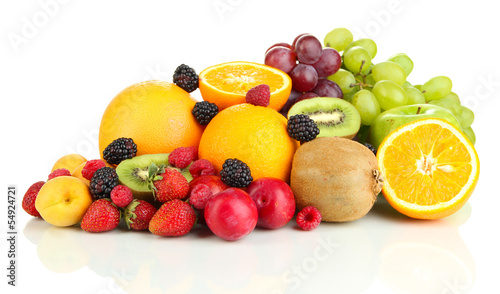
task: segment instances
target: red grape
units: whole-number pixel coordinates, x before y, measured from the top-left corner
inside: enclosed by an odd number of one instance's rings
[[[331,48],[324,48],[320,58],[317,62],[312,65],[317,71],[319,77],[327,77],[336,73],[340,69],[341,63],[341,57],[339,53],[335,49]]]
[[[343,93],[339,85],[334,82],[330,80],[326,79],[319,79],[316,86],[315,87],[312,91],[321,97],[326,97],[343,98]]]
[[[295,51],[295,47],[297,42],[299,38],[306,35],[311,35],[312,37],[312,35],[308,33],[304,33],[299,35],[294,39],[294,40],[291,47],[292,51],[296,52]]]
[[[295,45],[295,52],[297,56],[298,62],[308,64],[313,64],[317,62],[320,58],[322,53],[322,45],[320,41],[315,37],[311,35],[304,35],[298,39]]]
[[[278,46],[285,47],[290,49],[293,47],[290,44],[286,43],[277,43],[268,48],[265,52],[266,55],[268,51],[273,48]]]
[[[316,85],[318,81],[318,76],[316,71],[313,66],[305,64],[298,64],[290,71],[289,75],[292,80],[292,85],[294,89],[300,92],[307,92],[312,90]]]
[[[303,94],[298,97],[296,101],[297,102],[304,100],[313,98],[318,97],[319,97],[316,93],[312,92],[307,92]]]
[[[285,72],[285,73],[289,73],[296,64],[296,57],[295,53],[288,48],[281,46],[277,46],[272,48],[266,53],[265,58],[265,64],[281,70]]]
[[[284,106],[282,108],[279,112],[284,116],[287,117],[287,114],[290,108],[296,103],[299,96],[301,96],[302,93],[292,89],[288,99]]]

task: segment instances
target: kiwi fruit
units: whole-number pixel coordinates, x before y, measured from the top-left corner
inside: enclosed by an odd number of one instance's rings
[[[314,206],[321,212],[323,221],[330,222],[343,222],[356,220],[366,215],[373,206],[376,199],[382,188],[383,182],[375,155],[365,146],[350,139],[331,137],[322,137],[302,144],[297,150],[294,156],[291,173],[290,184],[296,200],[296,205],[299,210],[307,206]]]
[[[317,97],[300,101],[293,105],[288,112],[288,117],[298,114],[305,114],[315,121],[320,131],[318,137],[341,137],[351,139],[355,137],[361,126],[361,120],[360,115],[356,108],[350,103],[340,98],[322,97]]]
[[[158,166],[163,165],[167,168],[171,168],[179,170],[189,182],[193,179],[189,171],[189,167],[182,169],[175,168],[169,164],[168,159],[169,153],[165,153],[163,154],[150,154],[138,156],[122,161],[116,168],[117,176],[118,174],[120,184],[127,186],[132,190],[134,197],[140,199],[152,202],[154,199],[153,193],[148,184],[149,175],[148,170],[149,166],[153,163]]]

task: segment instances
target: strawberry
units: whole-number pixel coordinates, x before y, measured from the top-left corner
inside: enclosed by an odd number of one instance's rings
[[[126,208],[124,214],[124,218],[127,225],[129,229],[138,230],[145,230],[149,228],[149,223],[152,218],[155,214],[157,210],[152,204],[146,201],[142,200],[133,200]]]
[[[150,221],[149,226],[149,231],[154,234],[160,236],[181,236],[186,234],[194,227],[196,220],[196,215],[194,210],[191,205],[178,199],[174,199],[163,204]]]
[[[166,168],[163,173],[161,173],[154,177],[153,182],[153,186],[154,194],[157,200],[161,202],[166,202],[175,199],[182,199],[186,197],[189,191],[189,184],[187,180],[178,170]]]
[[[120,222],[121,212],[108,198],[96,200],[92,203],[83,217],[81,223],[81,227],[84,231],[91,232],[103,232],[112,230],[116,228]]]
[[[22,202],[22,206],[25,211],[32,216],[36,217],[40,217],[40,213],[36,210],[35,205],[36,198],[40,190],[45,183],[44,181],[40,181],[31,185],[28,189],[23,198]]]

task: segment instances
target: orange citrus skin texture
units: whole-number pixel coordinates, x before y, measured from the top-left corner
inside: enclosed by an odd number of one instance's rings
[[[174,84],[161,81],[148,81],[135,84],[123,90],[110,102],[103,115],[101,122],[99,134],[99,147],[101,158],[103,151],[112,141],[121,137],[132,138],[137,146],[137,155],[164,153],[169,153],[178,147],[198,146],[204,128],[199,124],[191,113],[196,101],[190,94]]]
[[[276,177],[288,183],[289,179],[294,152],[299,147],[299,143],[288,136],[287,129],[287,120],[275,110],[268,108],[245,103],[232,106],[222,111],[214,117],[205,130],[201,139],[199,149],[199,157],[211,161],[218,173],[222,169],[222,165],[226,159],[236,158],[246,163],[249,167],[254,180],[264,177]]]
[[[413,218],[422,219],[438,219],[446,217],[458,211],[467,201],[473,192],[478,180],[480,167],[478,155],[472,144],[461,131],[454,126],[441,119],[423,119],[401,126],[386,137],[378,149],[377,157],[381,171],[385,178],[385,182],[382,190],[383,194],[392,207],[401,213]]]
[[[202,71],[199,76],[200,80],[199,87],[202,96],[204,100],[215,104],[222,110],[232,105],[241,104],[246,102],[245,98],[247,91],[258,85],[263,84],[269,85],[271,93],[270,103],[268,107],[278,111],[284,106],[290,94],[292,83],[290,77],[285,73],[278,69],[265,65],[256,63],[240,61],[234,61],[212,66]]]

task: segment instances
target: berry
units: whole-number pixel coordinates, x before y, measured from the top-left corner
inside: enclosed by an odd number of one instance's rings
[[[375,149],[372,145],[368,143],[364,143],[364,145],[374,153],[375,156],[377,153],[377,149]]]
[[[186,234],[194,227],[196,220],[196,215],[194,209],[187,203],[178,199],[174,199],[163,204],[150,221],[149,228],[150,232],[156,235],[163,236],[181,236]]]
[[[246,102],[257,106],[261,106],[266,107],[269,105],[270,97],[270,87],[266,84],[262,84],[252,88],[247,92],[246,97]]]
[[[120,138],[115,140],[107,146],[103,152],[103,158],[110,164],[118,165],[123,160],[132,158],[136,155],[137,151],[137,146],[131,138]]]
[[[104,167],[97,170],[94,174],[90,181],[89,187],[91,193],[95,200],[100,199],[106,198],[110,198],[110,194],[113,189],[119,184],[118,180],[118,176],[116,172],[113,168],[108,167]]]
[[[301,229],[306,230],[306,231],[315,229],[320,223],[321,221],[321,214],[318,209],[312,206],[308,206],[304,208],[297,214],[296,219],[296,221],[298,225]]]
[[[251,183],[253,179],[251,175],[251,172],[247,164],[237,159],[227,159],[223,164],[220,174],[222,182],[223,182],[229,186],[233,187],[242,188],[247,187]]]
[[[184,64],[180,64],[182,65],[178,66],[174,73],[173,77],[173,81],[175,84],[189,93],[194,91],[198,88],[199,84],[198,76],[195,71],[195,70],[188,66]]]
[[[48,180],[50,180],[57,177],[62,176],[71,176],[71,172],[68,170],[64,168],[60,168],[62,169],[57,169],[50,173],[48,177]]]
[[[213,103],[211,103],[207,101],[203,101],[201,102],[196,102],[196,103],[192,111],[192,113],[195,117],[198,122],[202,125],[207,125],[212,119],[214,117],[218,114],[219,110],[217,105]]]
[[[194,186],[191,191],[189,199],[189,203],[195,208],[199,210],[203,210],[209,200],[213,195],[212,191],[211,190],[208,185],[203,184],[199,184],[199,185]]]
[[[40,181],[31,185],[28,189],[23,198],[22,203],[22,208],[30,215],[36,217],[40,217],[39,213],[35,207],[35,203],[38,193],[42,187],[45,183],[44,181]]]
[[[182,169],[187,167],[190,163],[198,158],[198,151],[196,147],[179,147],[172,151],[169,155],[168,159],[170,164],[174,166]]]
[[[288,119],[287,128],[289,135],[296,140],[302,142],[307,142],[313,140],[320,132],[318,127],[314,121],[306,115],[302,114],[298,114],[293,116]]]
[[[199,159],[195,161],[194,161],[192,165],[190,166],[189,171],[193,178],[194,179],[201,176],[216,175],[216,171],[211,162],[205,159]]]
[[[172,169],[165,169],[165,172],[158,175],[160,179],[153,182],[155,199],[161,202],[166,202],[175,199],[182,199],[186,197],[189,191],[189,184],[187,180],[178,170]]]
[[[110,194],[110,197],[113,203],[117,206],[121,208],[124,208],[132,202],[133,198],[133,194],[131,190],[131,189],[126,186],[122,185],[117,185],[117,186],[113,188]]]
[[[99,199],[92,203],[83,217],[81,223],[81,227],[84,231],[91,232],[102,232],[109,231],[116,228],[120,221],[121,213],[119,209],[108,199]]]
[[[149,222],[153,217],[157,210],[152,204],[146,201],[136,199],[131,202],[126,208],[124,214],[124,218],[127,225],[129,229],[136,230],[145,230],[149,228]]]
[[[83,177],[88,180],[90,181],[91,180],[93,175],[97,170],[106,166],[105,162],[99,159],[95,160],[90,160],[86,162],[84,167],[81,172]]]

